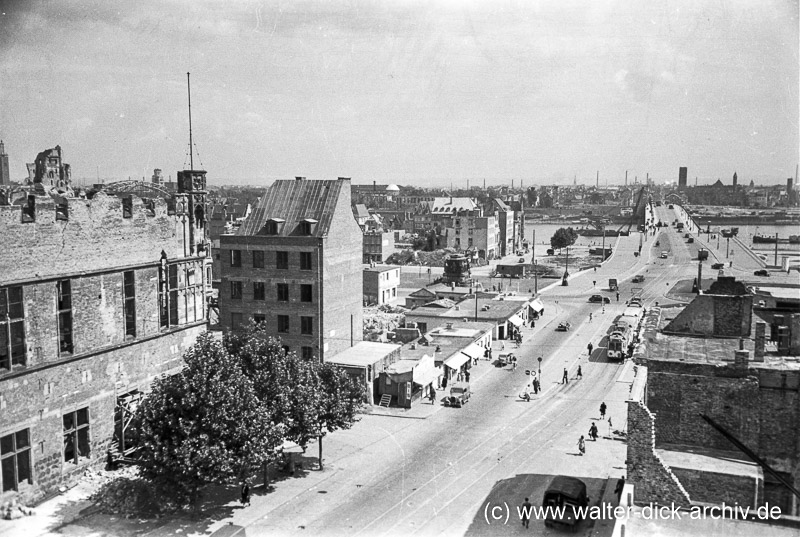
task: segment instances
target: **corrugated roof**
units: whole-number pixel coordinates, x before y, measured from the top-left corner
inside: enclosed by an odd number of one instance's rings
[[[239,228],[237,235],[261,235],[265,224],[271,217],[285,220],[284,224],[279,226],[277,236],[286,236],[301,235],[298,224],[305,219],[317,220],[316,224],[312,226],[311,235],[317,237],[325,236],[328,232],[336,204],[342,191],[343,184],[349,189],[349,181],[341,180],[279,180],[274,182],[259,202],[257,206]]]

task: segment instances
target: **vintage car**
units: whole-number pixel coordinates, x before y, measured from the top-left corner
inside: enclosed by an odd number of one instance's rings
[[[711,265],[711,268],[715,270],[723,269],[724,267],[724,263],[715,263]]]
[[[756,270],[754,273],[755,276],[769,277],[771,275],[770,274],[767,270],[763,269],[759,269],[761,270]]]
[[[589,504],[589,500],[585,483],[578,478],[558,475],[554,477],[544,493],[542,505],[545,509],[551,507],[546,513],[545,526],[549,528],[556,526],[565,526],[575,531],[581,520],[580,512]]]
[[[610,299],[601,295],[593,295],[587,300],[591,303],[603,303],[608,304],[610,303]]]
[[[557,328],[555,329],[558,331],[562,331],[566,332],[567,331],[571,328],[571,324],[569,322],[563,321],[565,322],[560,322]]]
[[[502,352],[498,354],[497,365],[503,367],[507,365],[510,365],[517,360],[515,356],[512,352]]]
[[[645,279],[644,275],[637,275],[633,277],[632,282],[635,283],[641,283],[645,281]]]
[[[470,385],[466,382],[457,382],[450,387],[450,395],[444,398],[444,406],[459,408],[463,406],[469,399],[471,395]]]

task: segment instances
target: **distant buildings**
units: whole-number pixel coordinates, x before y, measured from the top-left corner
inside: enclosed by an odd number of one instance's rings
[[[5,185],[10,185],[11,181],[9,167],[9,156],[6,152],[4,142],[0,139],[0,186]]]
[[[309,180],[299,177],[294,180],[278,180],[269,188],[251,214],[233,235],[220,235],[221,268],[222,272],[219,300],[221,327],[238,330],[251,319],[265,323],[270,335],[281,338],[285,348],[306,358],[324,360],[362,340],[362,267],[362,234],[353,216],[350,197],[350,180],[346,178],[335,180]]]
[[[0,336],[0,456],[2,463],[0,502],[18,493],[28,502],[42,497],[72,483],[88,469],[106,463],[107,458],[123,457],[136,447],[127,432],[132,413],[156,376],[175,373],[182,367],[181,355],[206,328],[206,235],[203,209],[205,202],[205,171],[183,171],[184,186],[170,201],[154,196],[150,201],[123,193],[89,190],[82,199],[49,189],[71,190],[69,168],[62,163],[59,147],[40,153],[32,169],[35,188],[28,198],[28,206],[0,205]]]

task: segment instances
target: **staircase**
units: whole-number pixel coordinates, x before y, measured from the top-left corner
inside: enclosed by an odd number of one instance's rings
[[[391,400],[391,395],[389,394],[383,394],[379,403],[379,406],[387,408],[390,406]]]

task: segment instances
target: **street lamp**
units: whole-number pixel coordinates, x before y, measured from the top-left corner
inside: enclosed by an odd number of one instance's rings
[[[542,378],[541,373],[541,368],[542,358],[541,356],[537,358],[538,362],[538,379],[541,385]]]

